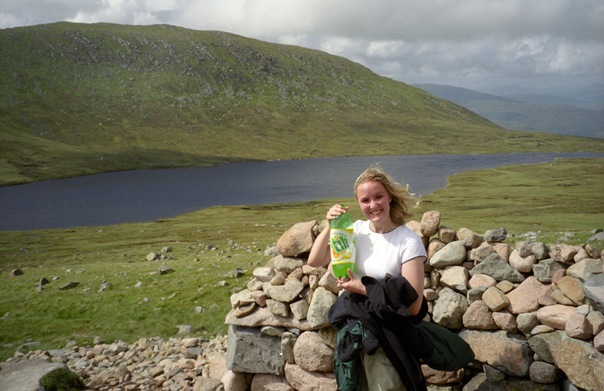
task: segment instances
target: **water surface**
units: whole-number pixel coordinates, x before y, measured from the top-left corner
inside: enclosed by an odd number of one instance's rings
[[[445,187],[449,176],[461,172],[509,165],[552,161],[556,158],[591,157],[604,157],[603,153],[516,153],[518,154],[388,156],[318,159],[226,164],[218,167],[127,171],[45,181],[23,185],[0,187],[0,230],[21,230],[108,225],[127,222],[143,222],[170,217],[212,206],[247,205],[306,201],[327,198],[353,197],[352,186],[359,173],[372,164],[379,163],[402,183],[409,183],[411,191],[419,195],[425,195]]]

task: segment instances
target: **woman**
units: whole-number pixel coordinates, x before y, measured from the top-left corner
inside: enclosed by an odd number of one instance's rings
[[[359,176],[354,185],[354,192],[360,208],[367,220],[353,223],[357,246],[356,253],[356,269],[354,273],[348,271],[349,278],[339,280],[338,285],[349,294],[340,300],[347,300],[356,308],[373,308],[380,304],[371,301],[375,294],[368,294],[368,288],[375,292],[377,286],[381,295],[392,286],[386,286],[386,280],[397,284],[397,290],[402,283],[412,297],[393,299],[404,304],[392,309],[398,313],[406,313],[410,317],[402,318],[396,314],[392,316],[380,315],[380,320],[362,322],[365,327],[376,333],[380,346],[374,354],[361,354],[364,374],[361,378],[364,390],[400,390],[425,389],[416,353],[401,357],[397,349],[407,349],[409,342],[416,344],[410,350],[416,350],[417,342],[409,341],[413,327],[405,328],[405,340],[396,345],[389,338],[410,321],[414,323],[420,321],[412,316],[423,317],[420,313],[423,307],[424,262],[428,259],[421,238],[404,224],[411,215],[408,208],[413,199],[407,188],[396,182],[379,167],[370,167]],[[329,225],[317,237],[309,255],[308,264],[317,267],[326,265],[330,262],[329,239]],[[333,315],[340,321],[343,314],[358,319],[371,315],[346,312],[351,308],[337,302],[330,312],[330,320],[334,311],[340,316]],[[347,207],[335,205],[327,211],[326,220],[331,221],[347,211]],[[384,326],[385,331],[374,329],[379,322],[392,323]],[[392,307],[392,301],[387,301],[388,306]],[[387,280],[391,276],[400,278]],[[367,306],[367,299],[372,304]]]

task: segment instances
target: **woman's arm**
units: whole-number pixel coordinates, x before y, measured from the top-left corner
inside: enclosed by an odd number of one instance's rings
[[[314,242],[308,257],[308,265],[315,267],[323,266],[329,263],[330,259],[329,235],[330,231],[329,224],[326,225],[326,226],[317,237]]]
[[[418,294],[418,299],[408,307],[409,312],[415,316],[420,311],[423,298],[424,278],[424,263],[426,259],[423,255],[418,257],[413,258],[404,263],[401,268],[401,275],[411,284]]]

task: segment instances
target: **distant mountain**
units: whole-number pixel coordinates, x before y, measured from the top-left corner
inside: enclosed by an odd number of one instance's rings
[[[508,88],[500,90],[508,96],[494,95],[452,86],[431,84],[419,84],[415,86],[443,99],[459,104],[507,129],[532,131],[588,137],[604,138],[604,110],[593,109],[584,107],[590,102],[595,106],[599,105],[597,94],[585,96],[583,100],[566,97],[543,94],[536,94],[527,89],[521,87],[512,89]]]
[[[542,104],[567,104],[598,110],[604,110],[604,84],[599,83],[597,84],[568,88],[563,88],[555,86],[551,86],[546,93],[542,91],[538,92],[532,90],[518,85],[507,85],[489,88],[481,91],[482,92],[505,97],[520,101]]]

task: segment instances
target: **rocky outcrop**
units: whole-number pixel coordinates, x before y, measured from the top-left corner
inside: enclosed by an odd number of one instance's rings
[[[536,240],[518,241],[512,246],[506,243],[507,232],[501,228],[478,234],[467,228],[455,230],[440,225],[440,213],[432,211],[425,214],[420,221],[408,223],[424,240],[429,256],[425,269],[424,287],[432,321],[458,333],[474,350],[476,358],[468,367],[455,372],[441,372],[423,365],[424,374],[431,389],[470,390],[510,390],[521,389],[542,390],[604,390],[604,291],[603,256],[589,245],[575,246],[559,244],[549,246]],[[279,239],[275,254],[265,266],[257,268],[244,288],[231,297],[232,308],[225,321],[229,326],[226,366],[229,370],[223,378],[224,388],[230,390],[337,390],[333,370],[335,338],[334,330],[327,320],[327,311],[339,295],[335,278],[327,269],[307,266],[306,257],[323,223],[313,221],[296,224]]]

